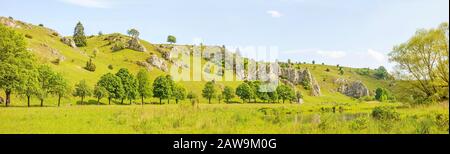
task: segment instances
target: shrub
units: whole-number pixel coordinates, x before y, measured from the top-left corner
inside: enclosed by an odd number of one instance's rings
[[[113,66],[114,65],[110,64],[108,65],[108,69],[113,70]]]
[[[449,115],[447,114],[439,113],[435,115],[434,122],[440,130],[449,131]]]
[[[329,72],[330,72],[330,69],[328,68],[324,71]]]
[[[389,98],[389,94],[387,90],[383,88],[377,88],[375,92],[375,99],[381,102],[387,101]]]
[[[40,24],[37,26],[44,27],[44,25],[42,24]]]
[[[90,59],[86,64],[85,69],[89,71],[94,72],[96,70],[96,66],[95,65],[92,61],[92,59]]]
[[[120,42],[115,42],[112,48],[111,47],[112,51],[118,51],[126,48],[127,47],[125,43],[118,41]]]
[[[371,114],[374,119],[386,121],[392,121],[399,120],[400,118],[400,114],[394,110],[394,109],[390,107],[383,106],[381,107],[376,107],[373,109]]]
[[[308,80],[303,80],[302,83],[304,89],[306,90],[310,90],[311,89],[310,85],[310,81]]]
[[[33,39],[33,36],[29,34],[25,34],[25,37],[29,39]]]
[[[362,117],[359,117],[355,119],[351,122],[351,129],[356,130],[362,130],[368,128],[368,125],[369,121],[367,117],[366,117],[360,116]]]
[[[56,65],[59,65],[61,61],[61,60],[62,59],[58,58],[52,61],[51,62]]]
[[[58,37],[60,35],[56,32],[53,32],[52,35]]]

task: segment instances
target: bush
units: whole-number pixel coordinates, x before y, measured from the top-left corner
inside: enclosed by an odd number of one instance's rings
[[[40,24],[37,26],[44,27],[44,25],[42,24]]]
[[[330,72],[330,69],[328,68],[324,71],[329,72]]]
[[[95,65],[92,61],[92,59],[90,59],[86,64],[85,69],[89,71],[94,72],[96,70],[96,66]]]
[[[121,42],[115,42],[112,48],[111,47],[112,51],[118,51],[126,48],[127,47],[125,43]]]
[[[368,125],[369,121],[367,117],[359,117],[355,119],[352,122],[350,127],[352,128],[350,129],[357,130],[362,130],[368,128]]]
[[[110,64],[108,65],[108,69],[113,70],[113,66],[114,65]]]
[[[25,37],[29,39],[33,39],[33,36],[29,34],[25,34]]]
[[[51,62],[56,65],[59,65],[61,61],[61,60],[62,59],[58,58],[52,61]]]
[[[381,106],[383,107],[376,107],[373,109],[371,114],[374,119],[386,121],[395,121],[400,119],[400,114],[397,112],[391,107]]]
[[[60,35],[56,32],[53,32],[52,35],[58,37]]]
[[[435,115],[434,122],[440,130],[449,131],[449,116],[448,114],[438,113]]]

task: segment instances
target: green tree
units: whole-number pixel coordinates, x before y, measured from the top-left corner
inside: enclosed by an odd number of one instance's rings
[[[385,67],[381,66],[379,68],[375,70],[374,76],[378,79],[382,79],[383,80],[387,79],[389,75]]]
[[[21,94],[25,95],[27,99],[27,106],[30,107],[31,96],[32,97],[34,95],[38,95],[39,91],[39,82],[37,81],[37,77],[32,75],[33,74],[29,74],[28,78],[26,80],[26,84],[24,88],[24,89],[21,90]]]
[[[107,94],[108,98],[108,103],[111,104],[111,99],[120,99],[124,97],[125,93],[125,92],[122,85],[121,80],[119,77],[113,74],[109,73],[103,75],[97,83],[97,85],[105,88],[108,92]]]
[[[44,99],[48,97],[48,94],[52,92],[52,90],[55,85],[55,81],[56,73],[52,71],[50,67],[46,65],[41,65],[38,69],[38,80],[40,84],[40,88],[37,96],[40,100],[41,104],[41,108],[44,104]]]
[[[26,44],[22,35],[16,32],[12,29],[6,27],[0,24],[0,89],[4,90],[6,96],[5,101],[5,106],[8,106],[11,102],[11,93],[15,91],[18,92],[22,91],[26,85],[29,78],[29,74],[32,74],[33,71],[35,71],[34,67],[34,61],[33,55],[29,52],[27,50]]]
[[[377,88],[375,92],[375,99],[381,102],[383,102],[387,100],[388,100],[388,93],[386,89],[382,88]]]
[[[172,35],[169,35],[167,38],[167,42],[171,43],[172,44],[176,43],[177,41],[176,37]]]
[[[83,104],[84,98],[90,96],[91,96],[91,90],[87,84],[85,80],[81,80],[80,82],[75,85],[75,89],[73,93],[73,96],[78,97],[82,98],[81,99],[81,104]]]
[[[283,102],[284,104],[285,102],[285,100],[290,100],[295,97],[293,96],[295,95],[293,89],[290,87],[286,85],[282,84],[283,85],[279,85],[276,90],[279,96],[279,98],[281,98]]]
[[[176,84],[173,89],[173,97],[174,97],[177,104],[178,104],[179,99],[180,100],[184,100],[186,97],[186,90],[182,85]]]
[[[167,99],[168,105],[170,102],[171,97],[172,99],[174,89],[175,87],[175,83],[172,77],[173,76],[167,75],[166,74],[166,78],[169,85],[169,91],[168,95],[169,94]]]
[[[67,82],[64,78],[62,74],[58,73],[54,76],[51,88],[51,93],[52,93],[58,97],[58,107],[59,107],[61,102],[61,98],[66,96],[70,91],[70,88]]]
[[[438,94],[439,90],[447,91],[446,94],[448,96],[449,62],[448,30],[449,32],[448,23],[443,23],[437,28],[427,29],[421,29],[416,32],[415,35],[406,42],[394,47],[392,52],[389,55],[389,61],[397,63],[397,68],[407,76],[412,79],[411,85],[423,93],[420,97],[430,98],[432,96]],[[445,97],[444,95],[439,97]]]
[[[144,99],[147,97],[151,97],[152,95],[151,85],[150,80],[147,74],[147,71],[142,69],[138,72],[136,79],[137,77],[138,87],[138,91],[140,98],[141,96],[141,102],[143,106],[144,104]]]
[[[159,98],[160,105],[161,103],[162,105],[162,99],[168,99],[172,92],[171,90],[171,86],[168,80],[165,76],[159,76],[154,80],[153,85],[153,96]]]
[[[132,74],[125,68],[121,68],[116,74],[120,79],[125,93],[124,97],[121,98],[121,102],[123,105],[123,100],[127,98],[130,102],[131,105],[132,101],[132,100],[136,99],[136,97],[138,93],[137,88],[138,88],[138,84],[136,80]]]
[[[252,90],[250,86],[246,83],[245,82],[241,84],[236,88],[236,95],[242,99],[243,101],[247,99],[249,103],[252,96]]]
[[[187,98],[192,102],[193,99],[197,99],[198,97],[194,92],[190,91],[187,95]]]
[[[268,92],[269,100],[273,103],[278,100],[278,94],[276,90],[275,90],[271,92]]]
[[[140,34],[138,30],[133,28],[131,30],[130,28],[127,32],[128,35],[130,35],[130,37],[134,38],[138,38]]]
[[[223,92],[224,99],[225,99],[228,104],[230,101],[230,99],[233,99],[235,95],[233,94],[235,93],[233,89],[231,87],[227,86],[225,86]]]
[[[108,95],[109,92],[108,91],[105,87],[97,85],[96,85],[94,89],[93,94],[97,99],[97,105],[101,104],[100,103],[100,100],[104,97]]]
[[[92,58],[90,58],[88,62],[87,60],[86,66],[84,68],[89,71],[94,72],[95,72],[96,68],[96,65],[92,62]]]
[[[216,91],[214,82],[210,81],[208,81],[205,85],[202,91],[202,96],[207,99],[208,99],[209,104],[211,104],[211,99],[215,97],[216,95]]]
[[[84,28],[82,24],[80,23],[82,22],[78,22],[74,30],[74,33],[73,38],[75,43],[77,47],[82,47],[87,46],[87,40],[84,32]]]

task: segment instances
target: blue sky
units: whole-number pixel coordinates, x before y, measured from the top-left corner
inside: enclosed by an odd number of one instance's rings
[[[120,32],[125,33],[128,28],[137,28],[141,33],[141,38],[156,43],[165,42],[167,35],[176,35],[180,44],[191,44],[199,41],[212,45],[243,46],[277,46],[279,51],[278,58],[283,60],[290,59],[310,62],[314,59],[317,63],[338,64],[355,67],[369,67],[374,68],[381,65],[391,69],[393,64],[388,63],[387,54],[394,45],[404,42],[413,35],[418,28],[431,28],[449,20],[449,0],[297,0],[153,0],[13,0],[0,0],[0,16],[11,16],[17,19],[36,24],[41,23],[60,32],[64,35],[72,35],[74,25],[79,21],[83,22],[87,34],[97,34],[100,30],[104,33]]]

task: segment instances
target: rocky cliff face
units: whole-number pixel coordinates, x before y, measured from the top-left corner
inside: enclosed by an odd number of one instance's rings
[[[168,66],[166,62],[165,61],[165,60],[159,58],[155,55],[151,55],[150,58],[147,59],[147,62],[151,65],[165,72],[169,71],[168,70]]]
[[[128,41],[128,48],[132,50],[143,52],[146,52],[147,51],[145,47],[141,44],[140,43],[138,38],[132,38],[132,39]]]
[[[61,39],[61,43],[62,42],[67,45],[73,48],[76,48],[77,47],[73,39],[68,37],[62,37]]]
[[[293,68],[283,68],[281,69],[280,70],[280,76],[284,78],[288,81],[296,85],[302,85],[308,89],[312,90],[311,91],[311,96],[321,96],[320,87],[315,79],[311,73],[308,69],[302,70],[297,69]]]
[[[369,89],[360,81],[349,81],[345,79],[340,78],[335,80],[335,84],[338,84],[339,86],[340,87],[336,90],[339,92],[345,95],[355,98],[360,98],[365,96],[369,96]]]

